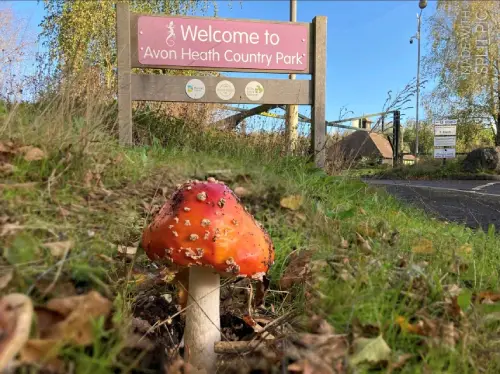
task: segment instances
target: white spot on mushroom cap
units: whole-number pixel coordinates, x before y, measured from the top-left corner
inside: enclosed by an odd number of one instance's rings
[[[211,223],[212,222],[208,219],[204,218],[203,220],[202,218],[201,225],[204,227],[206,227],[210,225]]]
[[[191,226],[190,220],[185,220],[184,224],[186,225],[184,226]]]
[[[201,192],[197,194],[197,199],[200,201],[205,201],[207,199],[207,195],[205,191]]]
[[[240,270],[240,266],[235,262],[234,258],[230,257],[224,262],[228,265],[228,266],[225,271],[229,273],[238,274]]]
[[[186,212],[189,212],[191,209],[189,207],[185,207],[182,209]]]
[[[190,248],[186,248],[185,255],[186,257],[191,258],[194,260],[198,260],[202,258],[204,254],[204,250],[201,248],[196,248],[196,252],[194,251]]]
[[[191,241],[195,241],[200,237],[196,234],[190,234],[189,236],[189,240]]]

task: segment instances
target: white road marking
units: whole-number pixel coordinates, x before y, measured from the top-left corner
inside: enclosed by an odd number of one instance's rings
[[[477,191],[482,189],[499,183],[500,182],[491,182],[493,183],[488,183],[484,185],[477,186],[471,189]]]

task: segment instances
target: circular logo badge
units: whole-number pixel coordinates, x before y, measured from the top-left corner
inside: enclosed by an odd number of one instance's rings
[[[195,99],[199,99],[203,97],[206,91],[204,83],[201,80],[197,79],[192,79],[187,82],[186,87],[186,93],[190,98]]]
[[[264,87],[259,82],[255,81],[252,81],[247,84],[245,89],[245,93],[248,98],[249,99],[253,101],[257,101],[261,99],[263,97],[264,93]]]
[[[232,82],[225,80],[223,80],[218,83],[215,90],[218,97],[223,100],[229,100],[234,96],[235,92],[235,88]]]

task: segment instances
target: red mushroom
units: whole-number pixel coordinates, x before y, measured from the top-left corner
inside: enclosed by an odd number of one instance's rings
[[[179,269],[189,266],[189,297],[186,315],[186,324],[184,336],[185,348],[185,360],[195,367],[208,373],[215,372],[216,356],[214,350],[214,343],[220,340],[220,275],[244,277],[261,280],[274,261],[274,248],[269,236],[264,229],[240,203],[239,198],[223,183],[210,178],[206,181],[190,181],[179,186],[143,233],[142,246],[150,259],[164,262]]]

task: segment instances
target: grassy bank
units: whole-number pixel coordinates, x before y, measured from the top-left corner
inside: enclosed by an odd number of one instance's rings
[[[75,340],[51,352],[41,346],[24,361],[40,364],[42,357],[49,357],[48,365],[57,370],[69,363],[77,373],[158,372],[165,366],[174,372],[175,347],[182,336],[183,320],[177,306],[176,285],[169,273],[153,265],[137,247],[141,232],[178,183],[191,179],[204,179],[214,176],[240,192],[242,201],[270,233],[276,249],[276,261],[270,272],[270,283],[263,304],[253,311],[264,326],[280,320],[272,331],[277,342],[308,330],[312,335],[301,335],[294,352],[285,350],[286,361],[259,350],[250,355],[228,355],[224,372],[250,373],[252,367],[271,373],[286,365],[290,372],[332,372],[379,370],[409,373],[497,373],[500,369],[497,334],[500,318],[498,267],[500,240],[494,231],[482,232],[430,219],[422,212],[404,207],[393,198],[356,180],[330,176],[310,166],[303,158],[281,158],[279,138],[244,137],[231,133],[191,131],[188,126],[164,127],[165,141],[147,146],[120,148],[108,134],[98,112],[84,117],[70,110],[56,119],[57,106],[52,111],[6,114],[1,135],[3,171],[0,192],[0,237],[3,295],[14,291],[26,294],[42,309],[53,298],[88,295],[93,289],[109,302],[109,310],[90,326],[83,324],[83,332],[91,331],[92,340]],[[249,295],[234,290],[248,288],[248,284],[224,285],[223,333],[234,341],[259,335],[244,323]],[[326,320],[331,327],[311,328],[311,321]],[[38,323],[38,338],[43,338],[43,326]],[[330,371],[318,369],[322,361]],[[137,336],[147,337],[147,346]],[[312,350],[321,356],[315,362]],[[282,352],[275,346],[268,351]]]
[[[353,174],[365,177],[383,179],[397,179],[420,180],[454,179],[467,180],[500,180],[500,176],[490,171],[479,171],[475,173],[466,172],[463,170],[462,163],[464,156],[456,159],[448,159],[443,165],[443,160],[426,158],[421,160],[417,165],[405,165],[393,168],[356,170]]]

